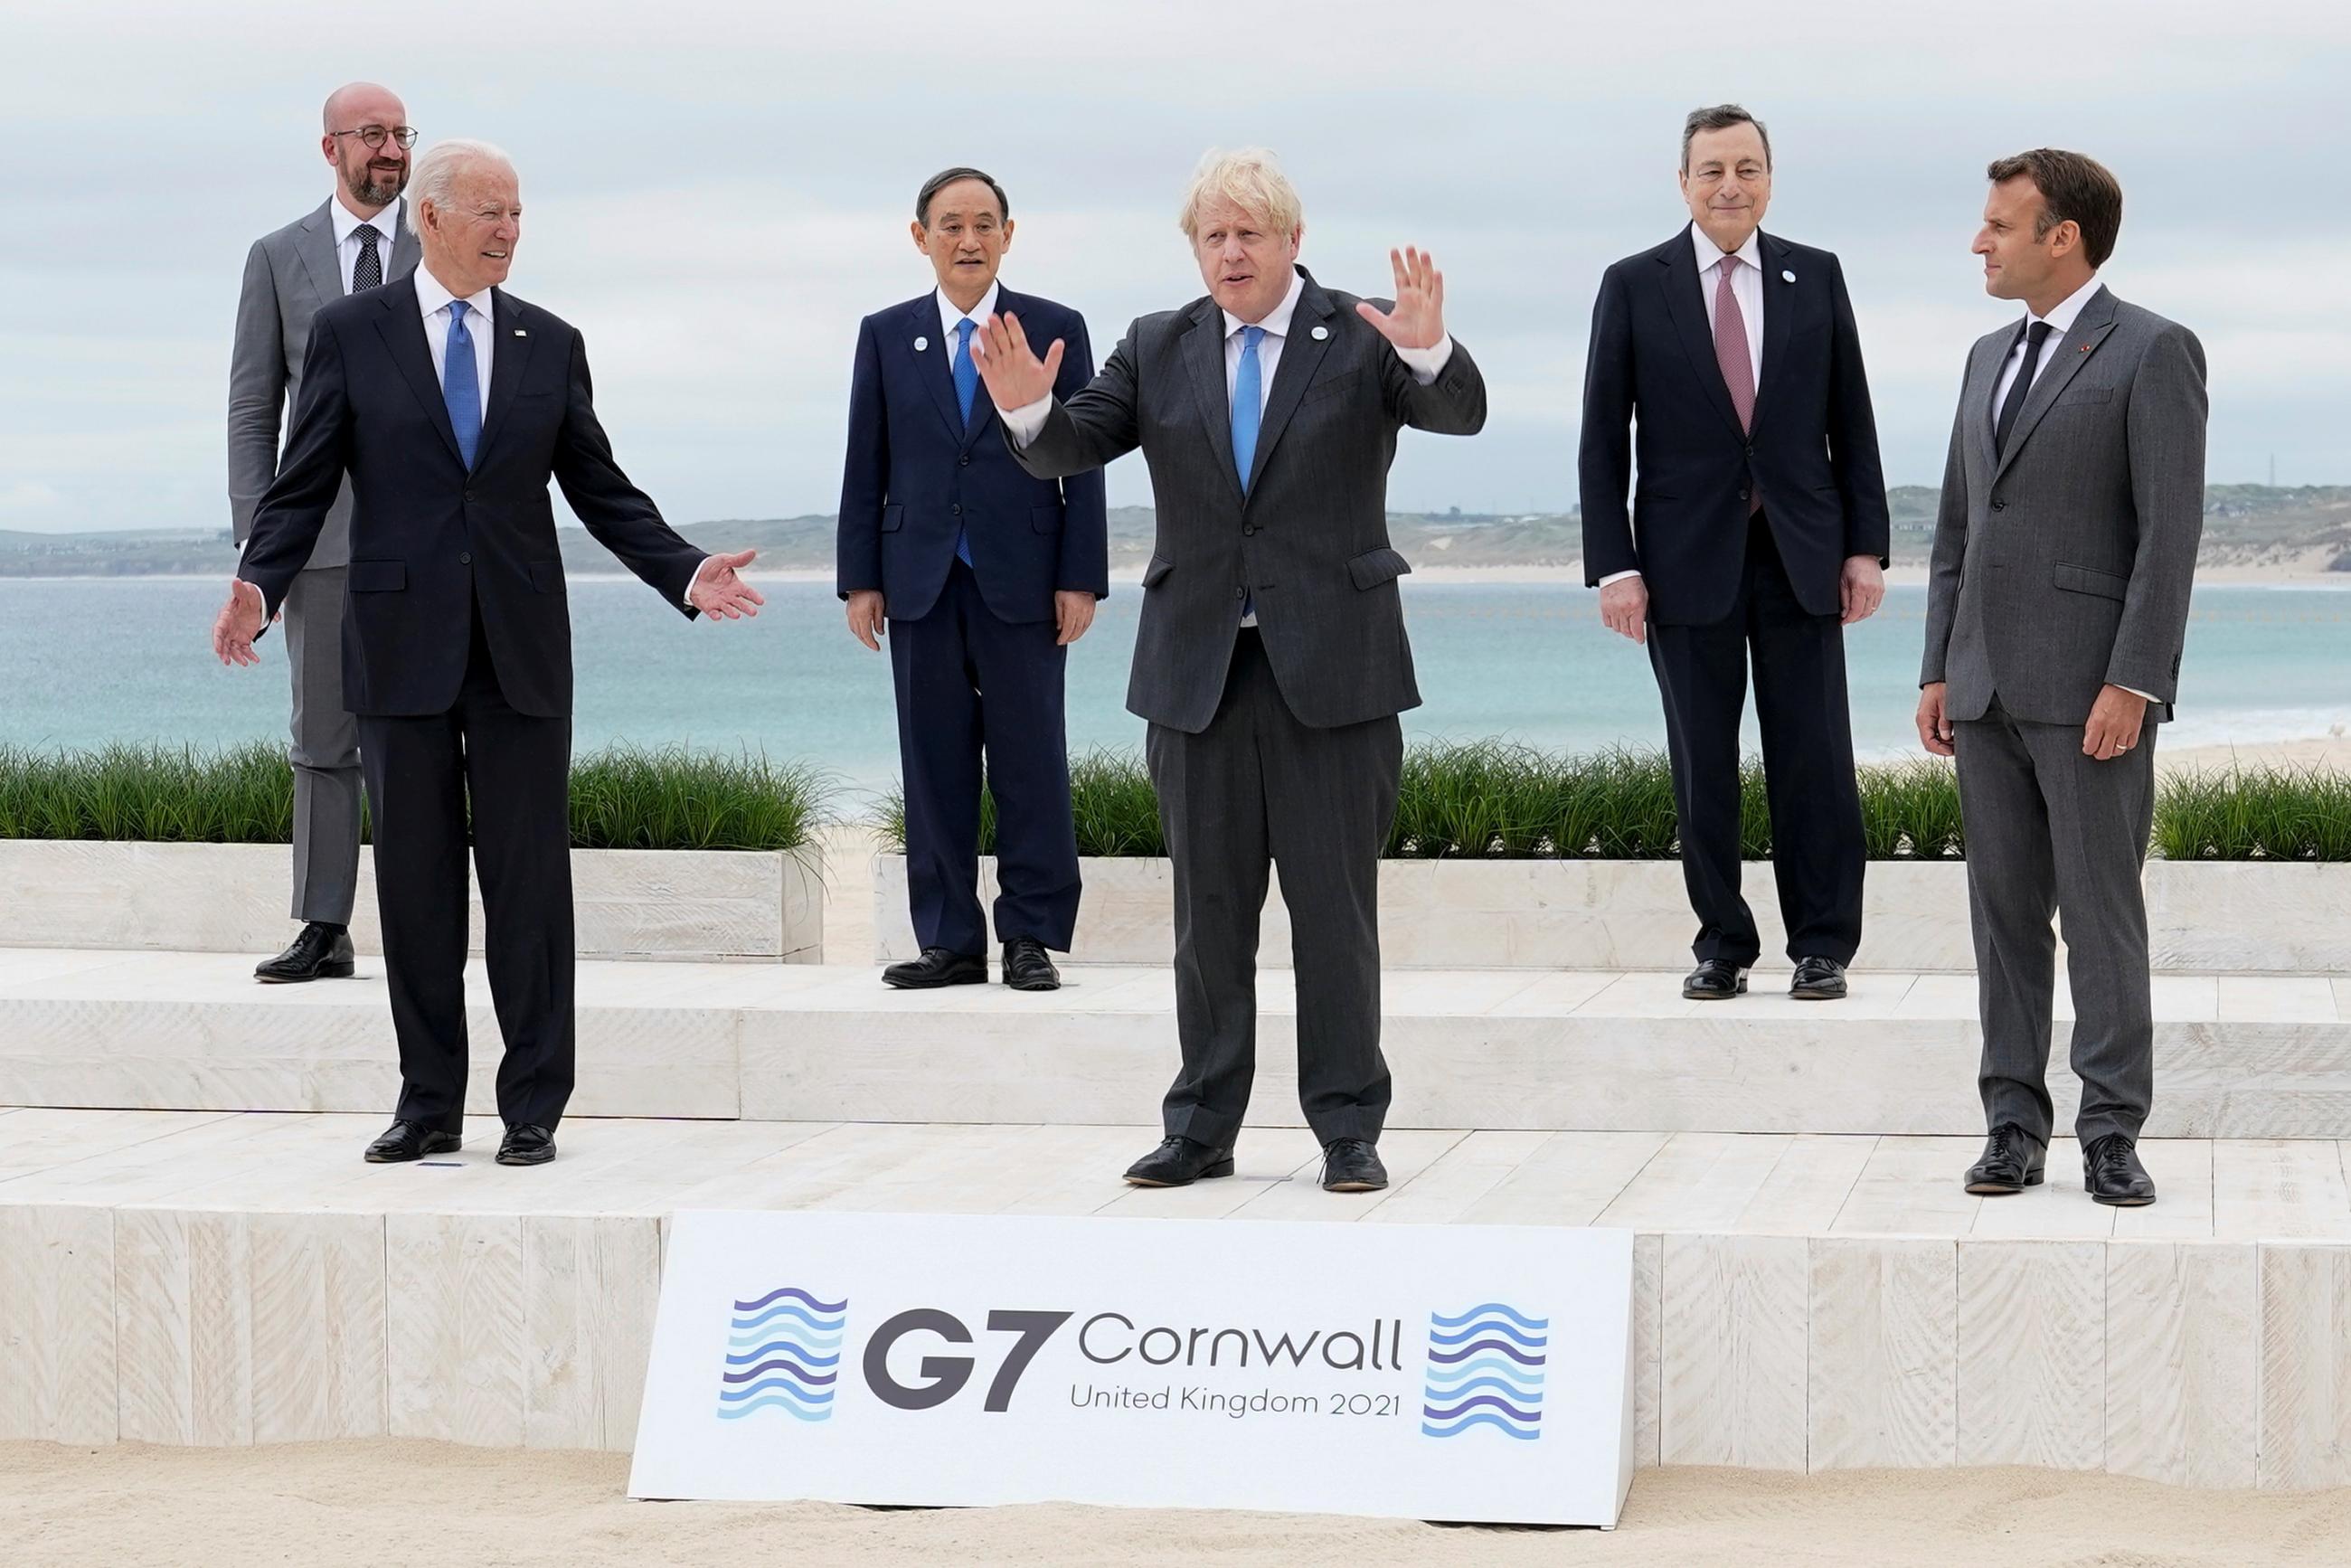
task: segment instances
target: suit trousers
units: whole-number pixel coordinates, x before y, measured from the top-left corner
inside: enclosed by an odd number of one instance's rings
[[[2074,1013],[2070,1058],[2083,1087],[2075,1130],[2084,1143],[2114,1132],[2137,1138],[2149,1113],[2153,1086],[2151,981],[2142,870],[2153,817],[2155,726],[2145,726],[2133,750],[2104,763],[2083,754],[2084,727],[2017,721],[1995,700],[1984,718],[1953,725],[1984,1042],[1979,1083],[1989,1127],[2011,1121],[2045,1144],[2053,1134],[2053,1106],[2044,1081],[2052,1038],[2056,936],[2052,915],[2062,918]]]
[[[1816,956],[1849,964],[1860,945],[1865,849],[1855,767],[1842,627],[1838,615],[1813,615],[1796,600],[1764,516],[1760,511],[1752,518],[1740,591],[1728,617],[1708,625],[1648,625],[1649,655],[1663,696],[1686,887],[1700,925],[1692,949],[1697,958],[1751,966],[1761,952],[1759,930],[1741,891],[1740,730],[1751,650],[1777,891],[1792,959]]]
[[[1381,1050],[1381,984],[1377,898],[1379,861],[1396,810],[1402,756],[1401,725],[1395,716],[1331,729],[1301,724],[1282,698],[1256,630],[1239,632],[1219,706],[1207,728],[1196,735],[1153,724],[1145,746],[1174,876],[1176,1003],[1183,1066],[1163,1102],[1165,1132],[1221,1147],[1235,1141],[1249,1099],[1256,1063],[1256,959],[1270,868],[1277,866],[1293,930],[1299,1102],[1317,1140],[1379,1137],[1391,1098],[1391,1078]]]
[[[342,686],[341,634],[348,569],[340,566],[306,570],[297,574],[281,608],[292,689],[290,763],[294,772],[292,918],[348,926],[354,906],[360,840],[362,784],[357,720],[345,709]]]
[[[492,999],[506,1046],[496,1085],[498,1112],[507,1124],[556,1127],[573,1087],[575,1069],[574,940],[568,802],[571,719],[517,714],[503,696],[475,608],[469,664],[455,706],[430,716],[360,716],[360,747],[373,820],[374,858],[387,977],[403,1082],[395,1116],[458,1133],[465,1106],[469,1054],[464,977],[468,944],[466,852],[468,809],[485,916],[485,956]]]
[[[992,912],[998,941],[1028,936],[1058,952],[1070,950],[1081,890],[1068,768],[1063,682],[1066,656],[1053,620],[1017,623],[1001,621],[987,608],[970,567],[957,560],[932,611],[920,620],[891,622],[889,636],[904,789],[909,909],[920,946],[974,955],[986,952],[987,932],[977,892],[982,785],[995,805],[998,894]]]

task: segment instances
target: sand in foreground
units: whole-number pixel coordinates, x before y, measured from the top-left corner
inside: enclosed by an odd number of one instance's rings
[[[1618,1532],[1443,1526],[1314,1517],[1125,1511],[1050,1505],[989,1510],[871,1510],[823,1504],[737,1505],[627,1502],[625,1455],[476,1449],[409,1440],[240,1449],[166,1448],[131,1444],[96,1451],[28,1443],[0,1444],[0,1540],[10,1565],[413,1562],[461,1564],[831,1563],[932,1568],[944,1563],[1050,1568],[1084,1564],[1374,1565],[1570,1563],[1898,1568],[1988,1562],[2230,1568],[2342,1563],[2351,1536],[2351,1489],[2311,1495],[2190,1490],[2103,1476],[2019,1469],[1857,1472],[1814,1478],[1683,1469],[1642,1471]]]

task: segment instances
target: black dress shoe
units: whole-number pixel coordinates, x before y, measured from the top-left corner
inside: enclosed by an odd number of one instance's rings
[[[1703,961],[1684,979],[1682,994],[1686,999],[1727,1000],[1748,991],[1748,968],[1723,960],[1711,959]]]
[[[1231,1146],[1214,1147],[1183,1136],[1170,1135],[1150,1153],[1129,1167],[1123,1178],[1130,1185],[1151,1187],[1171,1187],[1189,1185],[1197,1179],[1232,1176],[1235,1166]]]
[[[984,956],[958,954],[944,947],[925,948],[918,958],[887,967],[882,975],[884,984],[895,988],[934,988],[956,985],[987,984],[988,977]]]
[[[1806,956],[1797,961],[1791,985],[1790,996],[1797,999],[1844,999],[1849,995],[1845,964],[1823,956]]]
[[[256,978],[265,983],[294,983],[330,977],[350,977],[355,970],[353,947],[347,928],[317,922],[308,923],[288,947],[276,956],[256,966]]]
[[[2156,1187],[2137,1154],[2134,1140],[2121,1134],[2111,1134],[2095,1140],[2084,1150],[2085,1190],[2099,1203],[2117,1207],[2143,1207],[2156,1202]]]
[[[495,1159],[502,1166],[533,1166],[548,1163],[555,1157],[557,1150],[551,1134],[545,1128],[531,1124],[517,1124],[507,1128]]]
[[[1384,1188],[1388,1184],[1388,1176],[1372,1141],[1342,1137],[1326,1145],[1322,1185],[1325,1190],[1335,1192],[1362,1192]]]
[[[2043,1181],[2046,1146],[2014,1123],[2005,1123],[1991,1131],[1981,1157],[1967,1173],[1966,1190],[1971,1194],[1990,1196],[2013,1195]]]
[[[1061,977],[1042,944],[1034,938],[1019,937],[1004,943],[1001,959],[1002,981],[1008,987],[1021,991],[1052,991],[1061,988]]]
[[[458,1151],[462,1143],[458,1134],[435,1131],[418,1122],[396,1119],[388,1130],[368,1146],[364,1157],[367,1163],[409,1163],[433,1155]]]

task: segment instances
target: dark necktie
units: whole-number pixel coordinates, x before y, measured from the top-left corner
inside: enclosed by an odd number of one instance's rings
[[[1994,434],[1996,456],[2004,455],[2005,447],[2032,386],[2037,365],[2044,341],[2053,329],[2051,323],[2036,320],[2029,323],[2024,336],[2022,356],[2014,379],[1999,412]]]
[[[354,267],[351,292],[355,294],[380,287],[383,281],[381,260],[379,249],[380,232],[371,225],[361,225],[354,232],[360,242],[360,250]]]

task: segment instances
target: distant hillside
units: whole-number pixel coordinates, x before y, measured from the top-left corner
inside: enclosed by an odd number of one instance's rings
[[[2213,486],[2207,490],[2202,564],[2302,572],[2351,571],[2351,486]],[[0,577],[218,575],[229,570],[235,553],[226,529],[150,529],[59,535],[0,531]],[[1391,514],[1390,529],[1398,549],[1419,564],[1483,568],[1564,567],[1581,557],[1580,523],[1575,513],[1503,514]],[[683,526],[681,531],[704,548],[755,548],[770,570],[826,570],[834,565],[834,517],[817,515],[780,519],[719,519]],[[1938,491],[1908,485],[1889,491],[1896,559],[1916,563],[1931,539]],[[1119,507],[1109,514],[1113,570],[1131,576],[1149,558],[1155,517],[1149,507]],[[559,529],[566,564],[574,571],[607,573],[620,569],[581,528]]]

